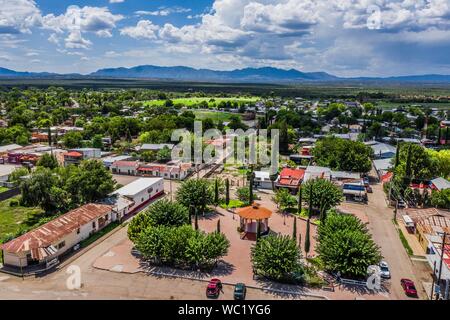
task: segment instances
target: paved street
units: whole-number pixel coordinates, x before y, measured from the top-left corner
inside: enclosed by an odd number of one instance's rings
[[[362,220],[366,219],[370,231],[376,243],[381,247],[381,251],[384,258],[390,265],[391,277],[391,299],[411,299],[406,297],[400,285],[400,278],[408,278],[414,281],[419,290],[421,289],[418,280],[422,274],[416,274],[413,265],[404,248],[401,242],[397,231],[392,221],[393,217],[393,213],[392,209],[388,208],[385,199],[383,189],[381,184],[372,185],[373,193],[369,194],[369,201],[368,205],[355,204],[351,203],[343,203],[339,208],[343,210],[352,213],[357,211],[361,215],[366,215],[361,217]],[[420,290],[419,295],[424,299],[425,293]]]

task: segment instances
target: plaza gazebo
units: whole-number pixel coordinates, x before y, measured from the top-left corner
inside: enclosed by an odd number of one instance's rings
[[[260,206],[260,204],[254,203],[250,206],[237,209],[236,213],[240,216],[240,228],[243,233],[243,238],[250,236],[249,238],[253,238],[257,234],[258,230],[258,223],[260,227],[259,231],[262,235],[269,231],[268,221],[272,214],[272,211],[266,208]]]

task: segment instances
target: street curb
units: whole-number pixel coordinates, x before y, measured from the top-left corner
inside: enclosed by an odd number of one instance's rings
[[[246,285],[247,288],[270,292],[282,293],[286,294],[302,296],[313,297],[325,300],[329,300],[331,299],[327,297],[322,295],[314,294],[302,293],[298,293],[293,291],[278,289],[272,289],[266,288],[250,285]],[[140,271],[140,272],[156,276],[163,276],[190,280],[204,282],[208,284],[209,280],[196,278],[192,277],[176,275],[171,274],[162,272],[157,272],[149,271],[151,272]],[[225,285],[228,285],[233,286],[237,283],[225,282],[221,282]],[[106,270],[104,269],[98,269],[101,270]]]

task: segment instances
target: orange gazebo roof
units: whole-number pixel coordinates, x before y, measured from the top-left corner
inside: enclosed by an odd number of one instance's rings
[[[255,203],[253,205],[246,207],[237,209],[237,213],[241,218],[257,220],[260,220],[268,218],[272,215],[272,211],[266,208],[262,207],[259,204]]]

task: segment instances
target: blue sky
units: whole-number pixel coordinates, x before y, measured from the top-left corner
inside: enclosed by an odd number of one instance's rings
[[[150,64],[168,66],[181,65],[222,70],[249,67],[269,66],[306,71],[324,71],[341,76],[383,76],[430,73],[450,74],[450,0],[197,0],[193,1],[133,0],[0,0],[0,66],[16,70],[88,73],[101,68]]]

